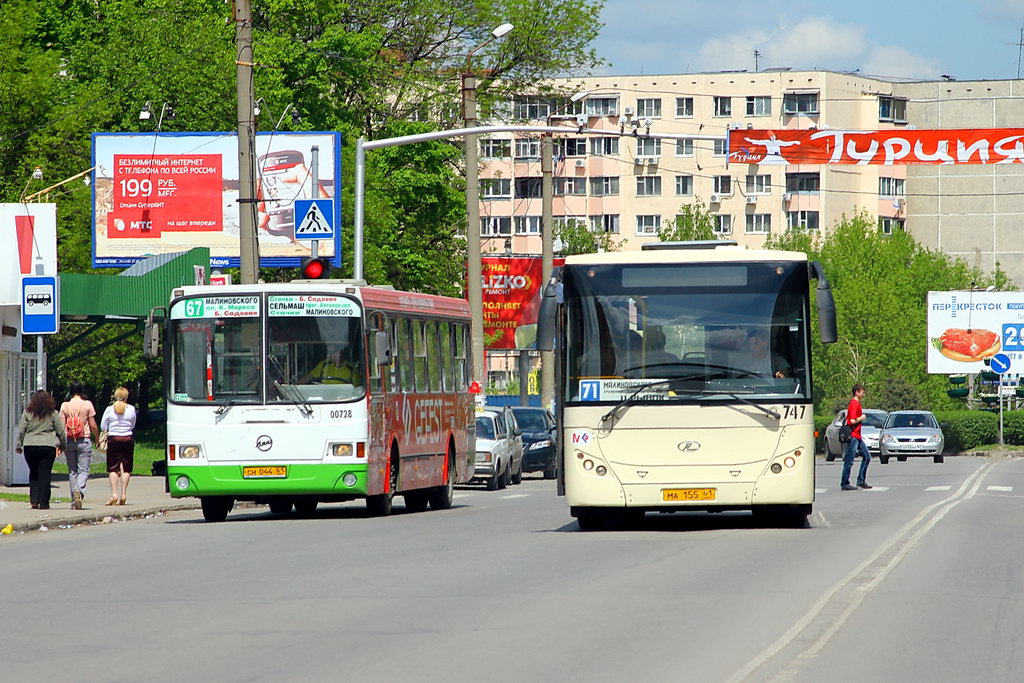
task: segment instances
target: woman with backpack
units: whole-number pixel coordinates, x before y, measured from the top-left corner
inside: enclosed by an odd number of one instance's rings
[[[127,388],[122,386],[114,390],[114,403],[106,408],[101,419],[101,429],[107,432],[107,466],[111,487],[111,498],[105,505],[126,505],[126,493],[133,466],[134,445],[133,434],[137,415],[135,407],[127,403],[129,392]]]
[[[70,384],[69,399],[61,405],[60,413],[64,420],[67,443],[65,454],[69,475],[70,494],[72,498],[71,508],[81,509],[88,480],[92,454],[92,441],[90,436],[98,436],[95,407],[92,402],[84,397],[84,385],[80,381]]]
[[[58,453],[66,448],[65,426],[48,391],[39,390],[32,394],[29,404],[23,413],[19,422],[15,452],[23,453],[29,469],[30,506],[34,509],[49,509],[52,466]]]

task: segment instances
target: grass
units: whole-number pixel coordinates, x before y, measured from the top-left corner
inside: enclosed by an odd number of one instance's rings
[[[153,462],[165,460],[166,438],[165,425],[159,424],[138,430],[135,434],[134,459],[133,473],[137,475],[150,476]],[[90,468],[90,474],[107,474],[105,461],[102,457],[99,461],[94,461]],[[55,463],[53,467],[53,474],[68,474],[66,463]]]

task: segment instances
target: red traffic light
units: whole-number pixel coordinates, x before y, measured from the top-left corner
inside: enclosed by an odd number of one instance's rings
[[[328,260],[319,258],[311,258],[307,257],[302,259],[301,266],[301,275],[302,279],[321,279],[327,277],[330,270]]]

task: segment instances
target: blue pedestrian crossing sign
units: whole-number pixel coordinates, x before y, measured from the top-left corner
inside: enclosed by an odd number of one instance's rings
[[[989,363],[991,371],[1001,375],[1006,373],[1010,370],[1011,360],[1007,354],[997,353],[991,358]]]
[[[21,320],[22,324],[22,333],[39,335],[54,334],[59,330],[60,300],[59,291],[59,282],[56,276],[23,276],[22,281]]]
[[[330,240],[335,238],[333,201],[329,199],[298,199],[294,201],[295,211],[295,226],[294,235],[296,240]]]

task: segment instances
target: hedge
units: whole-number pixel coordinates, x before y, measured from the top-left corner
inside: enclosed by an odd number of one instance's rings
[[[935,415],[943,429],[945,440],[945,453],[955,453],[998,443],[998,414],[989,411],[971,410],[937,411]],[[1011,445],[1024,445],[1024,410],[1003,412],[1003,425],[1004,443]],[[834,416],[814,416],[814,428],[819,434],[815,441],[816,452],[824,453],[824,431]]]

